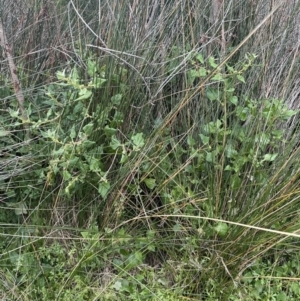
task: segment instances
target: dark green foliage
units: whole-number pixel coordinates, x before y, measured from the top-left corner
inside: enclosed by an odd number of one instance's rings
[[[136,0],[90,1],[39,1],[26,0],[4,5],[1,12],[5,30],[11,44],[25,103],[28,121],[21,117],[19,100],[14,93],[6,57],[1,62],[0,95],[0,181],[1,221],[0,299],[13,300],[298,300],[300,295],[298,278],[299,228],[299,145],[297,89],[298,50],[294,48],[299,4],[290,0],[274,6],[264,1],[223,1],[198,1],[188,0],[162,1],[148,0],[142,5]],[[258,27],[259,23],[273,10],[272,14]]]

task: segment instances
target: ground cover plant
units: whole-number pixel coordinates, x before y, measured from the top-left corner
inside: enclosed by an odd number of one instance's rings
[[[11,300],[298,300],[300,292],[299,265],[299,171],[298,86],[299,48],[297,44],[299,5],[296,1],[259,1],[255,4],[241,1],[148,1],[143,7],[136,1],[59,1],[37,2],[28,0],[17,3],[4,2],[1,13],[0,36],[3,59],[1,63],[0,176],[1,224],[0,291],[2,299]]]

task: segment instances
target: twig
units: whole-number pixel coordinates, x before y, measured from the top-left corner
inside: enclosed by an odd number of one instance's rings
[[[3,27],[2,20],[0,20],[0,46],[2,47],[4,55],[7,59],[10,71],[11,81],[13,85],[15,93],[21,113],[22,116],[23,126],[26,132],[28,133],[28,126],[26,122],[28,121],[28,117],[26,112],[24,108],[24,96],[17,73],[17,69],[14,63],[13,57],[12,54],[12,49],[10,45],[7,40],[5,32]]]

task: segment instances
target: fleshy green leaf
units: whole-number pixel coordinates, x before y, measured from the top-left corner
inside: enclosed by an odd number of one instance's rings
[[[120,282],[119,280],[115,282],[113,286],[115,290],[120,291],[122,287],[122,285],[121,280]]]
[[[4,137],[9,135],[11,133],[3,129],[0,129],[0,137]]]
[[[229,100],[232,104],[237,105],[238,103],[238,97],[236,96],[231,96]]]
[[[204,64],[204,59],[201,53],[200,53],[196,55],[196,59],[201,63]]]
[[[196,143],[195,139],[190,135],[188,135],[187,140],[187,144],[191,147],[193,147]]]
[[[77,66],[75,66],[72,71],[71,76],[71,78],[74,83],[78,83],[79,81],[79,76],[78,71],[76,67]]]
[[[146,178],[144,181],[144,182],[148,188],[152,190],[153,189],[156,187],[156,180],[153,178]]]
[[[117,94],[112,97],[111,98],[112,103],[116,105],[120,105],[121,101],[121,100],[123,96],[122,94]]]
[[[126,261],[127,267],[127,268],[131,269],[136,267],[140,265],[143,261],[143,253],[139,251],[136,251],[136,252],[130,255]]]
[[[127,162],[128,160],[128,156],[125,148],[124,146],[122,153],[121,160],[120,158],[120,163],[123,164]]]
[[[97,159],[93,157],[90,160],[89,164],[90,170],[95,172],[99,172],[100,168],[99,159]]]
[[[19,116],[19,110],[16,110],[16,111],[10,108],[8,108],[9,113],[11,117],[16,118],[20,117]]]
[[[263,161],[271,162],[275,160],[278,155],[279,154],[265,154],[264,157]]]
[[[209,142],[209,137],[206,136],[202,134],[200,134],[200,138],[201,138],[203,144],[208,144]]]
[[[219,235],[221,236],[225,236],[227,234],[228,230],[228,225],[226,223],[220,222],[214,227],[215,232]]]
[[[73,139],[77,136],[76,129],[75,131],[75,126],[73,125],[70,131],[70,138]]]
[[[116,134],[117,130],[117,129],[109,127],[107,124],[104,129],[105,134],[109,137],[110,137]]]
[[[111,138],[110,147],[115,150],[120,147],[122,147],[122,145],[120,141],[114,136]]]
[[[208,89],[206,95],[207,93],[207,98],[208,96],[209,100],[214,101],[219,99],[219,91],[216,89]]]
[[[217,68],[218,66],[215,62],[215,61],[214,57],[209,57],[208,61],[210,66],[214,68]]]
[[[222,81],[223,79],[222,74],[218,73],[212,77],[212,80],[218,81]]]
[[[92,122],[88,124],[83,127],[83,130],[86,135],[89,136],[92,134],[94,125],[93,124]]]
[[[87,70],[88,74],[92,79],[95,75],[96,67],[96,62],[90,59],[88,59]]]
[[[87,140],[83,140],[82,145],[85,149],[87,149],[93,146],[96,142],[95,141]]]
[[[103,86],[102,85],[108,80],[102,78],[96,77],[94,78],[93,79],[93,84],[95,88],[99,88]]]
[[[110,187],[110,183],[108,182],[102,181],[104,182],[100,182],[98,187],[98,191],[102,198],[105,200],[108,194]]]
[[[188,84],[192,84],[194,81],[194,79],[199,77],[199,74],[197,70],[193,69],[191,70],[189,70],[188,73]]]
[[[245,80],[243,76],[241,75],[237,75],[237,79],[242,82],[245,83]]]
[[[83,238],[87,239],[87,237],[88,239],[90,235],[89,232],[85,231],[81,232],[80,232]]]
[[[71,174],[67,171],[69,170],[64,169],[66,170],[63,170],[63,178],[66,182],[67,181],[71,178],[72,178]]]
[[[92,91],[85,89],[83,89],[82,92],[79,93],[79,95],[82,95],[75,100],[76,101],[89,99],[91,97],[92,93]]]
[[[226,145],[225,149],[225,153],[227,158],[231,158],[237,155],[238,153],[231,144],[227,144],[229,145]]]
[[[22,201],[19,202],[15,204],[14,203],[15,208],[14,210],[16,215],[18,215],[27,214],[27,210],[28,210],[26,203]]]
[[[227,64],[226,65],[226,66],[229,72],[230,71],[232,74],[234,72],[234,68]]]
[[[200,77],[205,77],[207,74],[207,70],[205,68],[201,67],[200,68],[198,71],[198,73]]]
[[[138,150],[144,146],[145,142],[143,137],[143,133],[138,133],[134,135],[131,138],[132,141],[134,145],[133,148],[134,151]]]
[[[229,88],[225,91],[231,93],[235,91],[235,88],[231,87],[232,88]]]
[[[41,135],[45,138],[49,138],[53,140],[56,139],[56,130],[54,129],[52,130],[48,129],[48,130],[44,132],[45,131],[41,131]]]
[[[283,120],[286,120],[298,113],[298,110],[286,110],[284,109],[281,115]]]
[[[215,157],[213,153],[212,152],[208,152],[206,155],[206,161],[211,163],[215,161]]]
[[[65,80],[66,79],[65,72],[65,71],[60,72],[62,71],[57,71],[56,74],[57,79],[60,80]]]

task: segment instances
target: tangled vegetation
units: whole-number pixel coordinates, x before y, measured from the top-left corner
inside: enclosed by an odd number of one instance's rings
[[[294,20],[299,14],[299,4],[292,1],[279,1],[273,6],[262,0],[255,5],[236,0],[210,1],[208,5],[196,0],[146,1],[145,7],[134,0],[100,2],[75,0],[40,1],[25,0],[14,6],[8,0],[1,13],[0,40],[4,58],[1,63],[0,174],[0,229],[0,295],[3,300],[230,300],[298,300],[300,295],[299,260],[299,138],[297,98],[299,94],[299,46],[290,48],[299,28]]]

